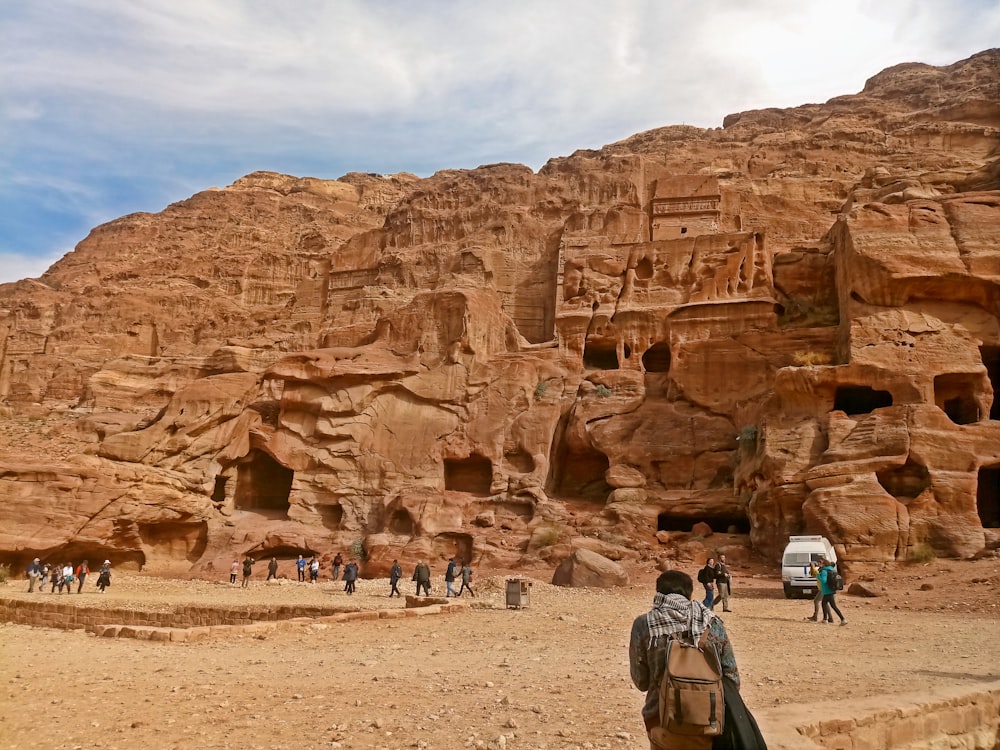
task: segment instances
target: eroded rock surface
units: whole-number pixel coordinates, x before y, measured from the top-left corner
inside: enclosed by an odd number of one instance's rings
[[[498,569],[553,567],[575,552],[621,561],[674,555],[697,522],[716,532],[747,534],[758,551],[774,556],[790,533],[826,533],[849,564],[883,563],[924,544],[942,555],[969,556],[997,542],[1000,525],[1000,327],[1000,51],[992,50],[943,68],[908,63],[881,72],[858,94],[795,108],[731,114],[721,128],[666,127],[551,161],[537,173],[510,163],[428,177],[359,175],[329,181],[259,172],[151,214],[130,215],[98,228],[39,279],[0,286],[0,423],[9,437],[0,460],[0,553],[17,565],[34,556],[113,556],[122,563],[205,574],[226,570],[235,553],[263,557],[352,551],[370,575],[385,574],[392,562],[455,556]],[[48,420],[49,428],[31,433],[31,420]]]

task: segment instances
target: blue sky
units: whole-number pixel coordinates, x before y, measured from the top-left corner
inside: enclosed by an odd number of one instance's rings
[[[36,276],[100,224],[135,211],[155,212],[204,188],[225,186],[255,169],[334,179],[350,171],[431,173],[503,161],[518,162],[537,169],[549,158],[603,145],[651,128],[683,123],[716,128],[727,113],[762,107],[787,107],[860,91],[866,79],[888,66],[913,60],[942,66],[1000,44],[1000,0],[874,0],[505,0],[499,3],[395,0],[36,0],[0,2],[0,282]]]

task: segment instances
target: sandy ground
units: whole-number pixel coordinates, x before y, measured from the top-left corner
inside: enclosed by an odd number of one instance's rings
[[[83,632],[0,625],[0,748],[216,748],[309,750],[313,748],[587,748],[646,749],[639,713],[642,697],[628,677],[627,646],[631,621],[650,607],[654,570],[637,573],[634,586],[608,590],[569,590],[534,581],[527,609],[506,609],[502,575],[477,581],[474,605],[461,613],[407,619],[310,626],[300,632],[189,643],[160,643],[96,638]],[[1000,678],[1000,563],[995,557],[973,562],[937,561],[921,566],[903,566],[880,577],[888,593],[880,598],[838,597],[849,626],[827,626],[806,621],[812,602],[784,600],[777,578],[737,574],[732,613],[724,616],[741,669],[744,697],[752,709],[822,700],[907,693],[952,685],[975,686]],[[402,605],[388,599],[386,581],[362,581],[350,601],[336,583],[267,585],[257,580],[246,591],[220,583],[158,579],[118,573],[108,594],[63,595],[61,601],[163,609],[172,603],[346,603],[365,608]],[[3,596],[26,597],[22,581],[0,587]]]

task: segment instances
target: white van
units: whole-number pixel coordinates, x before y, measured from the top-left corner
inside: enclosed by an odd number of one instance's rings
[[[825,537],[817,535],[805,535],[801,536],[791,536],[782,556],[782,581],[786,598],[813,598],[819,585],[816,579],[809,575],[809,565],[823,557],[836,565],[837,558],[831,542]]]

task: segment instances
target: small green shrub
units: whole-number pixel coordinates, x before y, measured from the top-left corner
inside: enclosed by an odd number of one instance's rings
[[[918,544],[911,548],[906,559],[909,563],[920,564],[929,562],[936,559],[936,554],[930,546],[925,544]]]
[[[536,399],[540,400],[544,398],[546,394],[548,385],[545,381],[541,381],[536,384],[535,391],[535,395]]]
[[[359,561],[365,561],[367,558],[367,552],[362,539],[358,539],[351,543],[349,550],[350,556]]]
[[[0,564],[0,584],[6,583],[10,577],[10,566],[7,564]]]
[[[611,395],[613,391],[603,384],[597,384],[595,390],[596,395],[601,398],[605,398]]]

